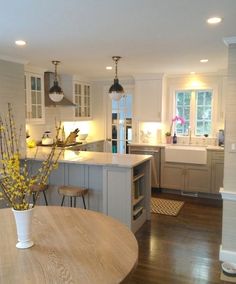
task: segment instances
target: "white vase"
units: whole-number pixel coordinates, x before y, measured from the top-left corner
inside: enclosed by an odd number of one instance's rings
[[[32,220],[34,208],[31,208],[27,210],[18,210],[12,209],[12,210],[14,214],[17,232],[18,240],[16,247],[20,249],[25,249],[33,246],[34,244],[32,240],[31,232],[32,226]]]

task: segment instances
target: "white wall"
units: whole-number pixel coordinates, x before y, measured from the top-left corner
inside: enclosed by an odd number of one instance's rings
[[[200,74],[198,75],[174,75],[166,77],[166,86],[163,100],[166,107],[165,114],[163,117],[163,133],[165,133],[169,128],[174,114],[173,105],[174,94],[175,90],[186,89],[196,89],[194,88],[203,89],[213,89],[214,94],[214,98],[213,98],[215,106],[213,120],[214,118],[214,123],[215,127],[213,131],[213,137],[215,138],[217,134],[218,130],[224,128],[224,99],[226,91],[226,75],[222,74],[208,74],[204,75]]]
[[[18,129],[22,128],[21,139],[21,147],[23,151],[25,147],[25,106],[24,83],[24,65],[19,63],[15,63],[2,60],[0,60],[0,113],[3,119],[7,113],[7,104],[11,102],[14,113],[14,116],[16,124],[16,128]]]

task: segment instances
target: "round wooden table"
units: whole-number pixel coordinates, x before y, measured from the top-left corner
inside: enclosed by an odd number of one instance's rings
[[[14,219],[11,209],[0,209],[0,283],[16,284],[31,283],[49,284],[70,283],[81,284],[85,283],[94,284],[119,283],[133,270],[137,263],[138,255],[138,244],[132,232],[122,224],[114,219],[97,212],[75,208],[48,206],[39,206],[35,208],[32,227],[34,246],[28,249],[17,249],[15,245],[17,241]]]

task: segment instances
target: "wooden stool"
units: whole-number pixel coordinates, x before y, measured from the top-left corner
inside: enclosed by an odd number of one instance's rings
[[[39,194],[41,192],[43,192],[44,197],[46,206],[48,206],[48,204],[45,191],[48,189],[48,184],[44,185],[40,184],[35,184],[31,186],[31,190],[33,194],[32,193],[33,198],[33,202],[35,205],[36,200],[36,196],[37,192]]]
[[[58,190],[59,194],[63,195],[61,205],[62,207],[64,202],[65,196],[70,197],[70,205],[72,208],[72,199],[74,196],[74,207],[76,207],[76,198],[78,197],[82,197],[84,208],[85,210],[86,208],[86,203],[85,205],[84,194],[85,196],[88,192],[88,190],[87,188],[83,188],[75,186],[60,186]]]

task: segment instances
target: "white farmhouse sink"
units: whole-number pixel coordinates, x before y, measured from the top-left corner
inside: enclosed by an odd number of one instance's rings
[[[175,145],[173,146],[166,146],[165,149],[165,161],[168,162],[186,163],[199,164],[206,164],[207,162],[207,152],[205,147],[195,146],[179,146]]]

